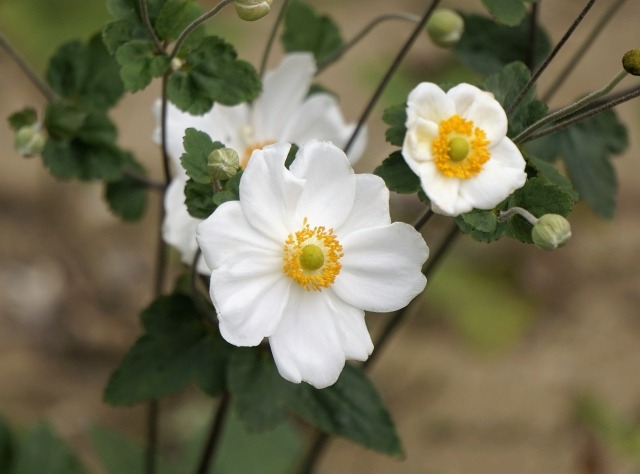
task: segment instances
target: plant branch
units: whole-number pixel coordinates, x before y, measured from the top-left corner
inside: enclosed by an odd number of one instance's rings
[[[413,226],[417,231],[420,231],[435,215],[435,214],[429,206],[424,212],[414,223]]]
[[[158,400],[150,400],[147,405],[147,442],[145,454],[145,474],[155,474],[155,466],[157,447],[158,436],[159,402]]]
[[[140,12],[143,22],[147,30],[150,35],[155,48],[157,53],[165,54],[164,48],[160,40],[157,35],[153,26],[150,18],[148,9],[147,0],[139,0],[139,4]]]
[[[535,3],[531,5],[531,10],[529,18],[529,40],[528,45],[527,58],[526,63],[530,71],[535,67],[535,62],[537,46],[538,42],[538,26],[537,28],[539,9],[539,3]]]
[[[215,456],[218,445],[221,438],[222,430],[228,412],[230,396],[228,391],[224,391],[221,397],[215,414],[212,423],[211,429],[203,450],[196,474],[208,474],[212,462]]]
[[[262,58],[259,73],[261,78],[263,78],[266,71],[266,68],[271,51],[275,40],[276,34],[280,25],[284,19],[285,14],[291,0],[284,0],[281,8],[274,24],[271,30]]]
[[[433,12],[439,4],[440,0],[432,0],[430,4],[405,43],[384,76],[362,114],[349,140],[343,149],[347,155],[360,131],[389,82],[413,44],[417,38],[422,32],[426,24]]]

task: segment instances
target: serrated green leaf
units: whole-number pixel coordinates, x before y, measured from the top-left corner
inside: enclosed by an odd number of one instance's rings
[[[19,111],[15,112],[8,117],[8,121],[10,126],[12,130],[17,131],[21,128],[33,125],[37,122],[37,113],[35,109],[31,107],[27,107]]]
[[[403,450],[391,418],[375,388],[360,368],[347,364],[336,383],[330,387],[320,390],[306,384],[301,385],[291,407],[295,413],[311,424],[328,433],[342,436],[371,449],[393,456],[399,457],[403,455]]]
[[[191,128],[187,128],[183,140],[184,152],[180,159],[182,165],[189,177],[197,183],[204,184],[211,184],[211,179],[208,167],[208,157],[211,152],[224,146],[221,142],[213,142],[207,133]]]
[[[298,386],[286,381],[281,377],[269,352],[254,348],[241,348],[234,351],[229,363],[228,376],[228,386],[234,398],[235,407],[239,416],[251,432],[261,431],[272,429],[287,418],[291,402],[295,395]]]
[[[417,192],[421,189],[419,177],[411,170],[405,161],[400,151],[396,151],[383,161],[383,163],[374,170],[374,174],[380,176],[384,181],[389,190],[404,194],[409,194]]]
[[[517,61],[526,63],[529,55],[529,29],[528,22],[524,22],[515,28],[498,24],[491,19],[475,15],[463,15],[465,22],[464,33],[454,49],[456,55],[462,63],[482,74],[487,75],[499,72],[505,65]],[[550,44],[547,36],[543,30],[539,28],[537,34],[537,39],[534,60],[535,65],[539,64],[548,54],[550,50]]]
[[[403,146],[404,139],[406,132],[406,128],[405,124],[407,119],[406,110],[406,104],[400,104],[388,108],[384,111],[382,119],[389,127],[385,133],[386,141],[395,146]]]
[[[552,164],[548,162],[532,156],[527,156],[527,162],[536,169],[538,177],[544,178],[547,182],[556,186],[569,195],[570,195],[575,203],[579,198],[579,195],[573,186],[570,180],[560,173],[558,169]]]
[[[495,18],[500,22],[508,26],[518,26],[526,16],[526,9],[522,0],[482,0],[482,2],[494,18]]]
[[[284,32],[281,39],[286,52],[307,51],[313,53],[317,64],[321,64],[332,57],[344,44],[339,29],[333,20],[328,15],[320,15],[309,5],[300,1],[290,3],[285,16]]]
[[[190,215],[198,219],[205,219],[212,214],[216,207],[213,199],[214,195],[212,187],[210,184],[201,184],[189,179],[186,184],[185,189],[185,204]]]
[[[147,199],[147,189],[146,185],[128,174],[124,174],[120,179],[113,181],[109,181],[105,183],[104,197],[109,206],[110,210],[117,216],[121,218],[125,221],[134,221],[139,219],[143,216],[146,209]],[[141,177],[145,176],[144,168],[136,162],[132,155],[127,155],[127,162],[124,166],[134,174]]]
[[[137,340],[109,381],[104,393],[105,402],[115,405],[131,405],[144,400],[162,397],[182,390],[187,384],[195,379],[209,393],[217,393],[224,387],[225,367],[229,347],[218,334],[214,335],[208,333],[202,323],[197,309],[192,300],[185,295],[174,294],[156,299],[141,315],[145,330],[145,334]]]
[[[20,441],[14,465],[11,474],[41,474],[45,472],[49,474],[86,474],[87,472],[78,459],[65,444],[46,425],[41,424],[29,430]]]
[[[456,219],[456,223],[462,232],[469,235],[475,240],[488,243],[499,239],[504,235],[507,226],[506,223],[498,223],[496,213],[492,210],[475,210],[459,215]]]
[[[17,447],[10,428],[4,417],[0,416],[0,472],[9,472],[14,460],[15,452]]]
[[[224,105],[236,105],[243,102],[249,102],[256,98],[261,88],[261,81],[254,68],[250,64],[238,59],[234,48],[223,40],[213,36],[205,38],[194,50],[188,52],[185,58],[185,66],[171,74],[167,87],[167,93],[170,100],[180,109],[195,115],[201,115],[210,110],[214,102],[218,102]]]
[[[50,137],[57,140],[70,140],[76,136],[84,124],[89,114],[76,106],[63,101],[47,103],[45,114],[44,125]]]
[[[168,57],[162,54],[156,54],[153,43],[149,40],[134,40],[120,46],[116,53],[116,60],[120,66],[120,76],[125,87],[129,91],[134,92],[143,89],[150,84],[153,78],[162,76],[169,67],[169,61]]]
[[[214,193],[213,197],[213,201],[216,206],[218,206],[228,201],[234,201],[239,200],[239,186],[243,172],[241,169],[238,173],[228,180],[223,183],[223,187],[221,191]]]
[[[155,30],[159,38],[170,41],[176,39],[181,32],[191,23],[201,15],[202,11],[198,3],[192,0],[168,0],[159,12],[158,16],[154,24]]]

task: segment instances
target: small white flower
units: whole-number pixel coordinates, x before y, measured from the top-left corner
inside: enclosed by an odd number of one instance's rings
[[[190,216],[184,203],[183,189],[188,178],[180,163],[180,158],[184,152],[183,138],[186,128],[193,128],[206,132],[213,140],[222,142],[225,146],[236,150],[240,156],[241,168],[245,167],[252,152],[267,145],[279,142],[294,143],[300,147],[311,140],[326,140],[344,146],[356,127],[345,122],[335,97],[326,93],[317,93],[307,97],[316,69],[315,61],[310,53],[294,53],[286,56],[278,68],[265,75],[262,94],[252,105],[244,103],[231,107],[215,104],[211,111],[202,116],[194,116],[184,112],[169,104],[167,118],[167,147],[176,174],[165,197],[166,216],[163,225],[163,236],[165,241],[179,250],[185,263],[191,264],[197,248],[194,231],[199,220]],[[355,163],[361,156],[366,145],[366,130],[359,134],[349,154],[350,163]],[[197,269],[202,273],[209,273],[201,258]],[[159,144],[159,126],[155,133],[155,139]],[[156,116],[159,120],[159,101],[156,105]]]
[[[441,214],[455,216],[475,209],[492,209],[517,189],[523,186],[526,180],[525,161],[517,147],[506,135],[508,123],[504,110],[491,94],[468,84],[461,84],[452,88],[446,93],[433,83],[420,83],[409,95],[407,103],[407,131],[402,150],[403,157],[409,166],[420,178],[421,185],[431,202],[434,211]]]
[[[238,346],[256,346],[267,336],[280,374],[286,379],[296,383],[306,381],[318,388],[329,386],[336,381],[347,359],[366,360],[374,348],[364,320],[364,311],[387,312],[403,307],[425,288],[426,280],[420,270],[428,255],[428,248],[421,235],[408,224],[389,221],[389,192],[380,178],[369,174],[355,175],[344,153],[332,143],[312,142],[300,148],[289,170],[283,166],[291,145],[276,144],[254,152],[240,183],[240,200],[224,203],[197,227],[197,239],[208,266],[212,269],[210,294],[218,313],[220,332],[227,341]]]

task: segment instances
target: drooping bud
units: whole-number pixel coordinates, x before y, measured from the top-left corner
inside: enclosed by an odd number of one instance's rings
[[[640,49],[633,49],[624,54],[622,61],[623,67],[628,73],[636,76],[640,76]]]
[[[260,19],[269,13],[273,0],[235,0],[234,4],[238,15],[242,20],[249,21],[254,21]]]
[[[445,48],[453,47],[460,39],[464,30],[464,21],[461,15],[451,9],[445,8],[438,8],[432,15],[426,26],[426,31],[430,38],[436,45]]]
[[[540,248],[546,250],[554,250],[566,244],[571,237],[571,228],[567,219],[560,215],[554,214],[546,214],[538,219],[532,230],[532,239],[535,245]]]
[[[31,126],[26,126],[22,127],[16,132],[14,144],[17,152],[24,157],[32,157],[41,153],[45,145],[45,139],[38,124]]]
[[[238,153],[234,150],[230,148],[220,148],[211,152],[208,157],[208,167],[210,176],[215,180],[225,180],[234,176],[238,171],[240,164]]]

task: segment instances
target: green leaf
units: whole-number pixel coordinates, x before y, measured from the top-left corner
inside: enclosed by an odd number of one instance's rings
[[[226,363],[229,347],[218,334],[209,334],[202,323],[197,309],[192,300],[185,295],[175,294],[156,299],[141,315],[145,333],[137,340],[109,381],[104,393],[105,402],[115,405],[129,405],[178,392],[194,379],[208,394],[215,395],[223,389]]]
[[[4,417],[0,416],[0,472],[10,472],[10,468],[13,464],[16,448],[17,448],[10,428]]]
[[[518,26],[526,16],[527,12],[523,0],[482,0],[482,2],[491,14],[500,22],[508,26]]]
[[[41,424],[29,430],[20,441],[13,469],[10,474],[41,474],[45,472],[49,474],[83,474],[87,473],[80,463],[78,459],[62,441],[45,425]]]
[[[17,131],[21,128],[33,125],[37,122],[37,113],[35,109],[30,107],[27,107],[19,111],[15,112],[8,117],[8,121],[10,126],[12,130]]]
[[[45,114],[44,125],[51,138],[58,140],[70,140],[76,136],[87,119],[88,114],[77,106],[68,103],[64,101],[49,102],[46,107]]]
[[[147,197],[147,190],[146,185],[130,175],[124,174],[120,179],[106,182],[104,197],[113,213],[125,221],[133,221],[138,220],[143,216],[146,209]],[[127,155],[127,163],[125,167],[137,175],[143,177],[145,176],[144,168],[136,162],[132,155]]]
[[[160,39],[169,40],[175,40],[185,28],[201,15],[202,11],[198,3],[192,0],[168,0],[161,9],[155,22],[155,30]]]
[[[239,170],[233,177],[223,183],[222,182],[223,188],[221,191],[217,192],[213,195],[213,201],[216,206],[218,206],[225,202],[230,201],[234,201],[239,200],[239,187],[243,171]],[[295,144],[291,147],[294,148]]]
[[[626,129],[611,109],[572,126],[528,143],[525,149],[531,154],[549,162],[559,157],[563,159],[569,177],[581,197],[595,214],[609,220],[614,216],[616,204],[617,180],[610,158],[614,154],[620,153],[628,146],[628,138]]]
[[[290,383],[281,377],[269,352],[254,348],[242,348],[234,351],[229,364],[228,375],[228,386],[234,398],[235,407],[239,416],[251,432],[268,430],[273,428],[285,420],[289,414],[290,404],[294,397],[298,386]]]
[[[491,19],[475,15],[464,15],[465,23],[464,33],[454,49],[459,60],[464,64],[482,74],[487,75],[499,72],[505,65],[517,61],[526,63],[529,55],[529,26],[527,21],[516,27],[511,27],[498,24]],[[538,65],[548,54],[550,50],[550,45],[547,35],[540,28],[537,33],[537,39],[534,57],[534,65]]]
[[[313,53],[317,64],[321,64],[332,57],[344,45],[339,29],[333,20],[325,15],[320,15],[309,5],[300,1],[293,1],[286,12],[284,30],[281,40],[286,52],[307,51]]]
[[[404,139],[406,132],[406,128],[405,124],[407,119],[406,110],[406,104],[400,104],[386,109],[383,114],[382,120],[390,127],[386,132],[386,141],[395,146],[403,146]]]
[[[488,243],[497,240],[503,236],[507,227],[506,223],[499,223],[497,220],[497,214],[492,210],[473,210],[473,211],[459,215],[455,221],[461,231],[469,235],[475,240]]]
[[[194,49],[185,56],[186,65],[175,72],[170,76],[167,87],[168,98],[180,109],[195,115],[201,115],[210,110],[215,101],[228,106],[251,101],[256,98],[261,89],[261,81],[256,71],[250,64],[238,59],[234,48],[223,40],[213,36],[206,38]]]
[[[570,180],[560,173],[554,165],[548,162],[532,156],[527,156],[527,162],[536,169],[538,177],[545,179],[548,183],[552,184],[559,188],[570,196],[575,203],[579,200],[579,195],[573,186]]]
[[[201,184],[189,179],[186,184],[185,189],[185,203],[190,215],[198,219],[205,219],[211,215],[215,209],[216,205],[213,200],[214,196],[213,189],[210,184]]]
[[[169,67],[169,61],[168,57],[162,54],[156,54],[153,44],[150,40],[134,40],[120,46],[116,53],[116,60],[120,66],[120,76],[125,87],[129,91],[134,92],[143,89],[150,84],[153,78],[162,76]]]
[[[421,189],[419,177],[412,171],[406,163],[400,151],[396,151],[383,161],[383,163],[374,170],[374,174],[380,176],[384,181],[389,190],[404,194],[409,194],[417,192]]]
[[[103,111],[115,105],[124,92],[123,86],[118,74],[118,66],[107,50],[100,35],[95,35],[85,44],[75,41],[63,45],[51,58],[46,75],[47,81],[55,92],[86,110],[98,110]]]
[[[328,433],[343,436],[366,447],[394,456],[399,457],[403,455],[403,450],[391,418],[375,388],[360,368],[347,364],[337,382],[330,387],[320,390],[306,384],[301,385],[291,407],[295,413],[311,424]]]
[[[188,176],[194,181],[201,184],[211,184],[211,179],[208,167],[208,157],[211,152],[224,146],[221,142],[213,142],[207,133],[191,128],[187,128],[183,140],[183,144],[185,151],[181,157],[180,161]]]

